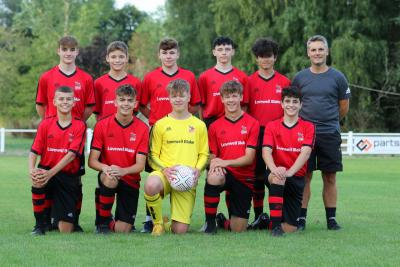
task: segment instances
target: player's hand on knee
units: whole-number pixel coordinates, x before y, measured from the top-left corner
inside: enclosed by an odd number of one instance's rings
[[[111,165],[110,168],[111,168],[110,172],[110,176],[111,176],[118,180],[122,177],[126,175],[126,173],[125,169],[120,167],[116,165]]]
[[[170,182],[176,178],[176,172],[175,167],[178,165],[174,165],[174,166],[166,168],[163,169],[162,172],[166,177],[169,182]]]

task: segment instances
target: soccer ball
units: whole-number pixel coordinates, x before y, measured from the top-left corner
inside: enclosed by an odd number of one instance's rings
[[[186,166],[182,165],[178,165],[175,169],[176,170],[176,174],[174,177],[170,182],[171,187],[177,191],[188,191],[192,189],[194,185],[194,175],[192,169]]]

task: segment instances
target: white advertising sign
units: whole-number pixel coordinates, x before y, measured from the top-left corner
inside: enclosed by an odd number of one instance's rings
[[[400,154],[400,136],[364,136],[353,136],[353,153],[356,154]]]

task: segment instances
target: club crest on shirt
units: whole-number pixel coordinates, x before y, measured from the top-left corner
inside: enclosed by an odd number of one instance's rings
[[[49,134],[48,137],[48,139],[54,138],[53,134]]]
[[[226,133],[225,129],[224,131],[223,129],[220,133],[221,135],[225,135]]]
[[[190,125],[189,126],[189,133],[193,133],[195,131],[195,127]]]
[[[74,137],[73,133],[69,133],[68,136],[68,141],[71,142],[73,141]]]
[[[213,79],[211,82],[211,85],[215,85],[216,83],[215,79],[214,81]]]
[[[169,126],[168,126],[165,131],[171,131],[173,129]]]
[[[247,130],[246,126],[242,126],[241,130],[241,134],[247,134]]]
[[[282,91],[282,87],[280,85],[276,85],[276,93],[281,93]]]
[[[82,88],[81,87],[81,83],[77,81],[75,81],[75,87],[74,85],[75,90],[81,90]]]
[[[136,134],[132,132],[130,134],[130,139],[128,139],[132,142],[134,142],[136,139]]]
[[[232,77],[232,81],[233,80],[237,82],[240,82],[238,78],[236,77]]]
[[[303,133],[298,132],[297,134],[298,138],[298,140],[297,138],[298,142],[300,142],[304,141],[304,137]]]
[[[162,84],[160,83],[158,84],[157,84],[156,88],[161,88],[162,86]]]

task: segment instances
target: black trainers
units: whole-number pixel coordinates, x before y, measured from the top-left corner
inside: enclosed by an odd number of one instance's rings
[[[96,234],[107,234],[111,233],[111,230],[110,230],[108,225],[104,224],[99,224],[101,225],[97,225],[96,228]]]
[[[31,233],[31,235],[37,236],[44,235],[45,235],[45,231],[44,227],[43,227],[36,225],[35,225]]]
[[[301,217],[297,219],[297,231],[304,231],[306,228],[306,219],[303,217]]]
[[[263,213],[259,215],[259,217],[250,224],[247,226],[247,230],[259,230],[268,229],[269,225],[270,222],[269,217],[266,213]]]
[[[204,233],[208,234],[213,235],[217,233],[217,226],[215,222],[206,222],[206,226],[204,230]]]
[[[131,231],[129,232],[134,233],[137,231],[137,230],[135,226],[136,225],[132,225]]]
[[[284,232],[281,226],[280,225],[275,227],[271,230],[271,236],[276,237],[280,237],[284,235]]]
[[[153,225],[153,221],[150,220],[150,221],[143,222],[143,230],[142,228],[141,233],[152,233],[154,224]]]
[[[327,222],[327,228],[328,230],[332,230],[336,231],[341,229],[341,226],[339,225],[335,219],[329,219]]]
[[[223,213],[218,213],[216,216],[216,222],[218,227],[222,229],[225,229],[225,223],[227,220],[227,219]]]
[[[78,224],[75,224],[74,227],[73,232],[82,233],[84,232],[83,228]]]

